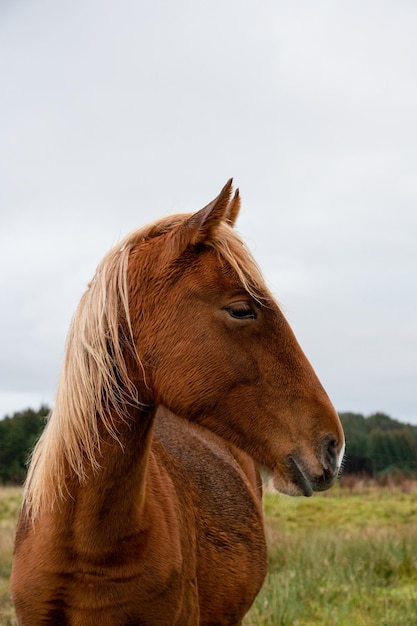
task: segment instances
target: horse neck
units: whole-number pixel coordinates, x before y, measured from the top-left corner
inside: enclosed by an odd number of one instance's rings
[[[140,530],[141,520],[145,518],[145,496],[148,471],[148,463],[152,439],[153,411],[146,412],[132,409],[129,418],[118,426],[118,442],[108,433],[104,432],[98,459],[100,466],[99,470],[87,468],[87,479],[81,483],[74,479],[69,488],[72,497],[66,501],[70,511],[61,510],[63,523],[66,524],[65,518],[69,513],[73,519],[72,530],[79,551],[92,556],[103,553],[103,545],[110,551],[116,548],[121,539],[132,533],[132,524]]]

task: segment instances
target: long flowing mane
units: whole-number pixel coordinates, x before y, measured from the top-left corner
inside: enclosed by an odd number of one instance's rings
[[[67,339],[65,356],[57,391],[55,405],[50,415],[45,429],[33,452],[26,482],[24,500],[26,512],[34,519],[44,507],[52,509],[59,500],[67,496],[67,480],[69,472],[75,474],[82,483],[86,478],[86,469],[89,465],[95,471],[100,471],[100,450],[103,428],[117,441],[119,420],[127,420],[129,406],[141,406],[141,400],[137,389],[131,380],[125,358],[126,353],[130,352],[138,366],[142,367],[136,348],[132,330],[128,286],[128,268],[130,254],[141,242],[160,236],[180,225],[188,218],[189,214],[177,214],[150,224],[133,232],[107,253],[98,267],[95,275],[81,299],[71,324]],[[265,291],[265,284],[256,263],[240,238],[228,223],[223,222],[206,245],[215,249],[221,259],[232,267],[247,290],[257,299]]]

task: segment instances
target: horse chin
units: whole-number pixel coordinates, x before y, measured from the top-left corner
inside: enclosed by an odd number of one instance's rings
[[[299,486],[286,480],[284,480],[279,476],[274,476],[273,481],[273,485],[276,490],[280,493],[289,496],[293,497],[297,497],[305,495],[308,497],[310,494],[303,493],[300,489]]]

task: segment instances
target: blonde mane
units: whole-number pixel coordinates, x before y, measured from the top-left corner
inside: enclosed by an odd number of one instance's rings
[[[67,482],[69,473],[75,474],[81,482],[86,480],[88,466],[98,473],[100,469],[100,452],[103,428],[118,442],[118,422],[128,419],[129,406],[141,407],[138,390],[131,380],[125,358],[127,350],[136,361],[138,366],[142,367],[135,345],[129,306],[128,279],[128,266],[130,253],[140,242],[162,235],[184,222],[189,215],[180,214],[162,219],[133,232],[107,253],[98,267],[95,275],[81,299],[69,329],[64,360],[57,391],[55,406],[50,415],[46,427],[33,452],[26,482],[24,500],[26,511],[34,520],[44,508],[52,509],[60,499],[67,497]],[[214,235],[204,243],[215,249],[220,257],[234,269],[247,291],[258,300],[265,296],[266,288],[258,266],[235,231],[225,222],[221,222]]]

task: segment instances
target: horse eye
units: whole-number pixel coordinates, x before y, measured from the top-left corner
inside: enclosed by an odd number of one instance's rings
[[[235,319],[241,320],[256,319],[257,315],[253,308],[247,303],[238,303],[225,308],[229,315]]]

